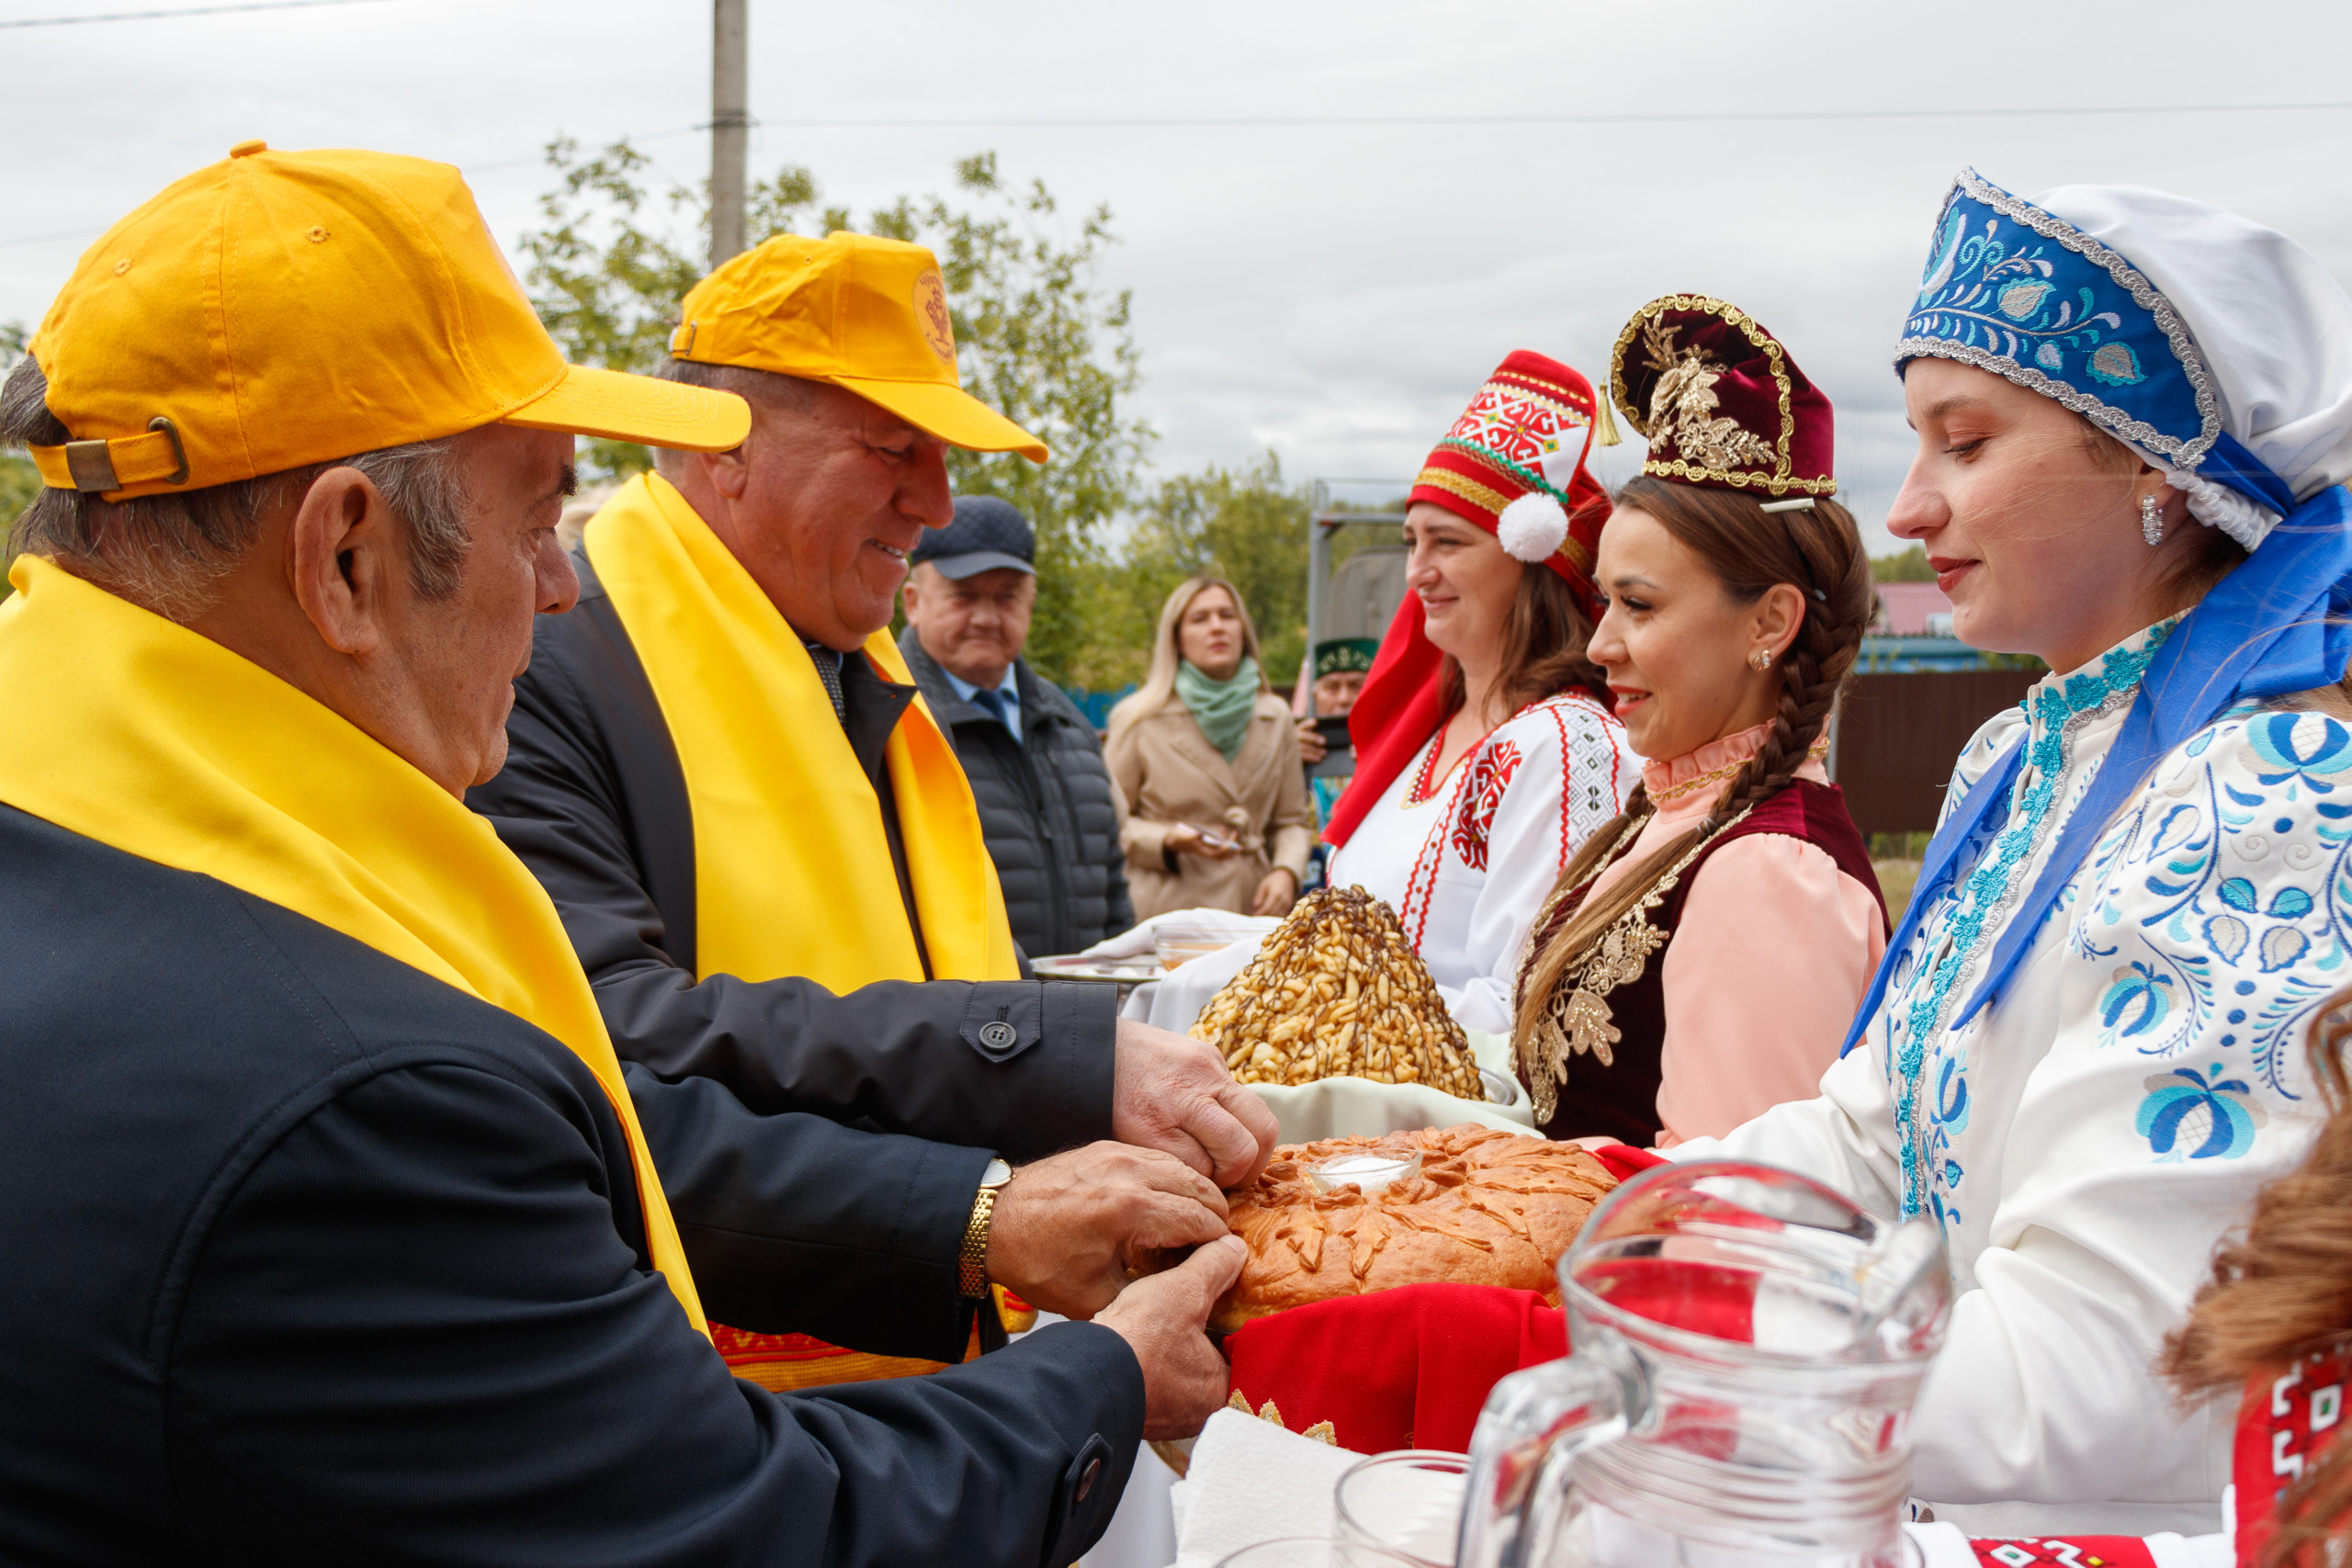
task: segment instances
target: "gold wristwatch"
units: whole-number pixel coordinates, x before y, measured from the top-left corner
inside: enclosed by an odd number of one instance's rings
[[[983,1173],[959,1250],[959,1285],[963,1297],[984,1300],[989,1294],[987,1253],[993,1212],[998,1197],[1013,1175],[1011,1167],[1001,1158],[992,1158]]]

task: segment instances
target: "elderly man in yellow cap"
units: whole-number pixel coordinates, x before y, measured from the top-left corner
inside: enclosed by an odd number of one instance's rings
[[[579,432],[712,452],[741,445],[748,413],[733,395],[567,367],[519,291],[454,169],[365,152],[277,153],[252,141],[143,205],[88,250],[0,395],[0,441],[28,446],[48,487],[19,525],[15,596],[0,608],[0,676],[17,701],[0,754],[0,1098],[9,1127],[0,1188],[0,1561],[97,1562],[1063,1563],[1100,1535],[1139,1436],[1198,1427],[1227,1381],[1200,1325],[1241,1250],[1221,1235],[1175,1270],[1128,1285],[1092,1323],[1059,1325],[939,1377],[785,1398],[730,1377],[705,1332],[704,1303],[749,1321],[830,1327],[874,1315],[958,1344],[971,1314],[956,1254],[989,1153],[749,1110],[707,1079],[670,1085],[616,1058],[602,1015],[547,894],[459,796],[500,768],[512,682],[530,656],[534,613],[564,610],[577,586],[553,536]]]
[[[960,389],[947,297],[933,254],[910,243],[839,232],[820,240],[780,235],[723,265],[685,298],[663,376],[684,386],[737,392],[753,410],[749,438],[725,453],[662,452],[585,526],[579,611],[540,623],[531,670],[518,684],[507,769],[468,797],[548,887],[587,969],[618,1052],[665,1077],[713,1077],[756,1110],[817,1111],[898,1132],[992,1146],[1012,1159],[1111,1137],[1172,1153],[1228,1187],[1254,1174],[1275,1138],[1274,1121],[1205,1045],[1116,1018],[1111,987],[1024,981],[970,788],[886,630],[914,545],[953,516],[944,455],[949,446],[1047,458],[1043,443]],[[922,1370],[722,1329],[718,1342],[741,1372],[779,1387]]]

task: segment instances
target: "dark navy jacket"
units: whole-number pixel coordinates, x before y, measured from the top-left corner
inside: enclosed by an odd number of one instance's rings
[[[467,796],[549,892],[592,982],[617,1052],[665,1078],[714,1077],[758,1111],[810,1111],[893,1133],[992,1147],[1016,1163],[1111,1135],[1115,988],[1071,983],[883,982],[838,996],[802,977],[751,983],[725,974],[696,981],[695,829],[675,747],[633,644],[583,553],[573,554],[582,590],[575,610],[537,619],[531,665],[516,683],[504,771]],[[856,658],[843,660],[849,739],[878,791],[888,792],[882,749],[916,688],[886,682]],[[826,919],[824,889],[808,889],[801,906],[812,924]],[[876,800],[897,859],[896,817]]]
[[[922,648],[914,627],[908,626],[899,641],[901,653],[935,720],[949,735],[970,784],[1016,941],[1030,956],[1074,953],[1135,924],[1112,781],[1093,727],[1064,694],[1017,660],[1012,666],[1021,709],[1022,736],[1017,741],[1003,722],[957,695],[943,668]]]
[[[551,1564],[1069,1563],[1106,1525],[1140,1434],[1145,1391],[1125,1342],[1098,1325],[1063,1325],[944,1374],[782,1398],[733,1380],[650,1267],[626,1143],[594,1075],[549,1035],[309,919],[205,877],[166,869],[0,807],[0,1562]],[[892,1353],[952,1358],[969,1316],[954,1292],[954,1245],[987,1152],[857,1132],[806,1116],[756,1116],[707,1080],[669,1086],[638,1070],[630,1082],[709,1310],[726,1322],[793,1327]]]

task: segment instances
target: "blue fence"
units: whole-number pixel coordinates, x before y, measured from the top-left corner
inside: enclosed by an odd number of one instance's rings
[[[1982,670],[1995,667],[1985,653],[1954,637],[1932,636],[1866,636],[1862,640],[1855,669],[1859,673],[1893,673]]]
[[[1080,688],[1066,686],[1060,688],[1098,731],[1107,728],[1110,709],[1138,688],[1132,682],[1108,693],[1098,693]]]

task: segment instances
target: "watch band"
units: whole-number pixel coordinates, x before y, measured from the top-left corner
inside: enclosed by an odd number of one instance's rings
[[[984,1300],[989,1294],[989,1279],[986,1266],[988,1247],[992,1213],[1001,1188],[985,1185],[977,1193],[959,1251],[959,1288],[964,1298]]]

